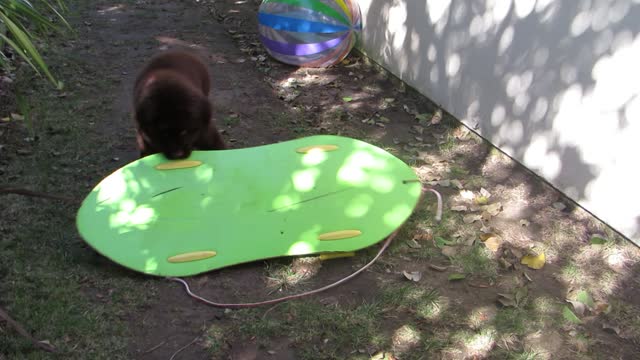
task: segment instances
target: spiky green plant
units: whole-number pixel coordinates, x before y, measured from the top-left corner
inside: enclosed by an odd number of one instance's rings
[[[66,10],[64,1],[56,0],[55,4],[47,0],[37,0],[36,6],[27,0],[0,0],[0,66],[7,66],[8,60],[5,51],[5,45],[9,46],[19,55],[39,74],[44,73],[49,80],[59,89],[63,84],[55,79],[34,43],[37,39],[48,31],[60,31],[62,27],[47,17],[53,15],[63,26],[71,31],[71,27],[60,11]]]

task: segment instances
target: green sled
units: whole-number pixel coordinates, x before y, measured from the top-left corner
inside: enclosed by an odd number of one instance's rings
[[[84,200],[77,214],[77,229],[87,243],[102,255],[123,266],[139,272],[160,276],[189,276],[241,263],[277,257],[353,251],[373,245],[388,236],[409,218],[421,196],[421,186],[413,169],[388,152],[365,142],[341,136],[319,135],[250,148],[215,151],[195,151],[186,161],[168,161],[163,155],[155,154],[132,162],[120,168],[102,180]]]

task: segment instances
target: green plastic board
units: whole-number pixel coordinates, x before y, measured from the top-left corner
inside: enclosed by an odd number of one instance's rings
[[[81,236],[97,251],[120,265],[144,273],[161,276],[187,276],[246,262],[276,257],[334,252],[350,252],[370,246],[382,240],[403,224],[413,211],[420,198],[421,186],[414,171],[402,161],[386,151],[365,142],[345,137],[321,135],[256,147],[217,151],[195,151],[186,161],[170,161],[158,154],[139,159],[120,168],[102,180],[84,200],[77,214],[77,227]],[[171,169],[162,167],[181,166],[190,166]]]

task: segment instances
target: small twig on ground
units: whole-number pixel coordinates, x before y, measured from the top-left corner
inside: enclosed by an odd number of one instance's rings
[[[78,199],[57,195],[49,194],[20,188],[4,187],[0,187],[0,194],[16,194],[28,196],[33,197],[38,197],[69,202],[79,202]]]
[[[262,318],[264,320],[268,313],[272,311],[275,308],[281,304],[283,303],[279,303],[275,305],[266,310],[263,315]]]
[[[177,354],[184,350],[188,347],[190,346],[198,340],[200,336],[196,336],[191,342],[179,349],[171,356],[169,360],[173,360]]]
[[[33,344],[35,346],[45,351],[50,352],[54,352],[57,350],[53,346],[44,342],[39,341],[26,331],[23,326],[9,316],[7,312],[2,308],[0,306],[0,319],[5,321],[21,335],[26,338],[30,340]]]
[[[164,345],[166,342],[166,340],[163,341],[157,345],[143,352],[143,354],[147,354],[152,352]]]

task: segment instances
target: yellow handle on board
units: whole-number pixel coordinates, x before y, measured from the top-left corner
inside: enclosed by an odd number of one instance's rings
[[[218,254],[214,251],[197,251],[175,255],[168,258],[167,261],[173,263],[178,263],[187,262],[205,259],[213,257]]]
[[[172,161],[156,165],[155,168],[158,170],[169,170],[196,167],[202,164],[202,162],[197,160],[179,160],[175,161]]]

